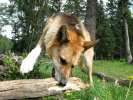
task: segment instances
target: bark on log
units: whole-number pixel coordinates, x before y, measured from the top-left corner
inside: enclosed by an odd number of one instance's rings
[[[75,77],[71,77],[68,81],[67,85],[64,87],[62,87],[58,86],[58,82],[56,81],[54,81],[56,80],[52,78],[44,79],[36,79],[22,80],[18,80],[6,81],[0,82],[0,100],[14,99],[31,98],[46,96],[59,94],[65,92],[80,91],[78,90],[83,89],[89,87],[89,85],[82,82],[81,81],[80,79]]]

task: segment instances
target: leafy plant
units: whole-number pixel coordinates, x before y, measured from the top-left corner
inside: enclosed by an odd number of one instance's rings
[[[10,51],[11,51],[11,50],[13,46],[13,42],[9,39],[5,37],[1,36],[0,37],[0,53],[4,53]]]
[[[34,69],[32,69],[34,70],[26,74],[22,75],[19,70],[20,69],[19,66],[21,65],[17,65],[14,61],[11,54],[10,53],[6,55],[4,59],[4,66],[6,69],[3,75],[0,76],[0,80],[9,80],[22,79],[37,78],[45,78],[45,77],[50,75],[46,75],[42,69],[45,70],[47,69],[40,68],[42,67],[46,64],[43,63],[43,59],[42,61],[41,58],[39,59],[35,65]],[[23,54],[24,56],[27,54]],[[46,66],[48,66],[47,64]]]
[[[10,56],[6,55],[4,59],[4,63],[7,68],[5,73],[5,77],[4,79],[6,79],[6,78],[9,79],[15,79],[18,73],[18,68],[15,64]]]

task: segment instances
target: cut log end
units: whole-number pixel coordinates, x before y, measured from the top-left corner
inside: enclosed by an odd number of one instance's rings
[[[14,99],[29,98],[41,97],[46,96],[59,94],[65,92],[79,91],[79,90],[89,87],[89,84],[82,83],[80,79],[75,77],[71,77],[68,81],[67,85],[63,87],[59,86],[58,87],[58,82],[54,79],[53,78],[43,79],[34,79],[24,80],[20,80],[6,81],[0,82],[0,100]]]

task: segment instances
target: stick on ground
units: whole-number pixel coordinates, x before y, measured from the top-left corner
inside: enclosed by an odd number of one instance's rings
[[[131,82],[131,86],[133,86],[133,81],[121,79],[117,79],[110,76],[108,76],[105,74],[101,72],[93,72],[93,75],[98,77],[99,78],[108,82],[114,82],[116,84],[123,86],[129,86],[130,81]]]

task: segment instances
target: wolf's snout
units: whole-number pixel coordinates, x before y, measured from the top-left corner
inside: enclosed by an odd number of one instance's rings
[[[59,83],[59,85],[64,86],[66,86],[67,82],[66,80],[61,80]]]

